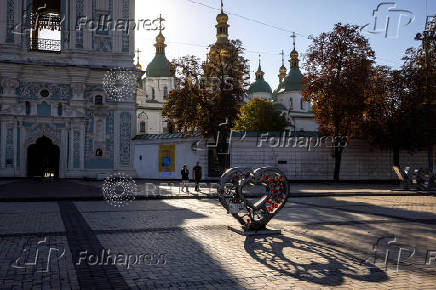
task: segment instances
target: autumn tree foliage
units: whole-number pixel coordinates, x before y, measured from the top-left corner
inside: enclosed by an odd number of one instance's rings
[[[176,73],[177,83],[176,89],[170,92],[167,103],[163,107],[163,115],[181,132],[185,134],[191,134],[195,132],[202,134],[205,139],[214,139],[214,144],[218,144],[215,158],[220,170],[226,168],[229,157],[219,153],[227,152],[227,139],[231,130],[235,125],[249,78],[248,61],[243,57],[244,51],[241,41],[237,40],[217,42],[211,46],[209,51],[207,61],[202,64],[198,58],[189,55],[173,61]]]
[[[202,91],[199,85],[202,73],[202,65],[200,59],[192,55],[182,57],[173,61],[172,64],[175,70],[177,84],[175,89],[169,93],[168,101],[163,105],[163,114],[173,125],[178,131],[186,134],[190,134],[194,133],[196,129],[202,127],[200,115],[201,112],[206,105],[208,100],[211,96]]]
[[[274,108],[272,102],[263,98],[253,98],[246,104],[242,106],[240,111],[239,118],[236,122],[235,130],[244,131],[284,131],[287,125],[287,121],[285,117],[281,115],[281,113]]]
[[[436,61],[436,41],[434,40],[427,42],[427,50],[423,44],[416,48],[411,48],[407,50],[404,59],[405,62],[402,68],[402,71],[405,77],[407,90],[411,99],[415,100],[414,115],[415,129],[409,136],[415,140],[417,149],[428,149],[428,166],[430,170],[434,167],[433,158],[433,147],[436,142]]]
[[[415,138],[408,138],[415,132],[418,111],[416,109],[419,104],[419,100],[413,97],[407,87],[406,77],[402,70],[392,70],[388,67],[384,66],[376,66],[371,70],[370,82],[365,92],[367,97],[366,102],[366,111],[364,114],[364,123],[362,127],[362,137],[369,141],[369,143],[382,149],[391,149],[393,153],[393,162],[394,166],[399,166],[400,149],[412,151],[417,145]]]
[[[334,137],[337,141],[334,148],[335,165],[334,180],[339,180],[341,160],[344,147],[340,143],[343,138],[352,138],[359,135],[365,109],[365,89],[369,84],[371,68],[375,55],[366,38],[361,35],[358,26],[346,25],[339,23],[334,26],[332,31],[323,33],[316,37],[311,37],[312,43],[309,47],[305,66],[306,74],[303,86],[303,100],[312,102],[315,120],[319,123],[319,131],[323,134]]]
[[[427,56],[422,46],[408,49],[404,58],[404,65],[397,71],[384,66],[376,66],[371,70],[370,83],[366,90],[367,100],[366,112],[364,116],[363,136],[372,144],[384,149],[391,149],[393,153],[393,165],[400,166],[399,153],[400,149],[411,151],[429,149],[429,168],[432,168],[432,148],[436,141],[436,90],[436,64],[432,62],[426,62],[426,57],[435,58],[435,51],[434,46],[428,49]],[[427,72],[427,63],[429,67]]]
[[[173,122],[179,131],[185,133],[198,132],[208,138],[216,138],[218,132],[227,133],[234,126],[239,112],[248,79],[248,66],[247,61],[243,56],[244,49],[240,40],[217,44],[210,47],[207,61],[203,63],[196,56],[185,56],[172,62],[176,70],[177,84],[176,89],[170,92],[168,100],[163,109],[163,115]]]

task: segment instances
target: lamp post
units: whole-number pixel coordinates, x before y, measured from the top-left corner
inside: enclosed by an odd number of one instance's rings
[[[426,94],[425,103],[428,109],[427,112],[430,116],[435,113],[433,111],[432,105],[436,105],[436,100],[434,100],[434,96],[431,95],[430,84],[430,54],[429,56],[430,45],[436,41],[436,15],[432,16],[427,16],[426,22],[425,29],[422,34],[418,33],[415,38],[417,40],[421,40],[425,54],[425,61],[426,83]],[[435,132],[429,132],[428,157],[428,167],[430,171],[433,171],[433,144],[431,136]],[[430,126],[429,130],[433,130],[433,122],[430,122],[429,126]]]

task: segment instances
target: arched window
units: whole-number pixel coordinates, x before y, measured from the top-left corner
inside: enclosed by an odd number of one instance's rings
[[[63,107],[61,103],[60,102],[57,109],[58,113],[58,116],[62,116],[63,114]]]
[[[168,88],[165,86],[163,90],[163,95],[164,99],[167,99],[168,97]]]
[[[33,0],[31,18],[31,23],[30,36],[31,44],[30,46],[31,50],[46,51],[58,52],[61,51],[61,40],[62,18],[60,11],[61,9],[60,0]]]
[[[103,97],[101,95],[97,95],[96,97],[95,95],[95,101],[94,99],[95,105],[102,105],[103,103]]]
[[[145,133],[146,131],[146,123],[145,121],[141,121],[140,124],[140,133]]]
[[[25,104],[25,111],[26,115],[30,115],[31,113],[31,105],[29,101],[26,101]]]
[[[292,96],[289,101],[289,109],[292,110],[293,110],[293,101]]]
[[[153,88],[151,88],[152,92],[152,100],[156,99],[155,98],[155,89]]]
[[[304,107],[304,102],[302,98],[300,100],[300,109],[302,110],[306,109]]]

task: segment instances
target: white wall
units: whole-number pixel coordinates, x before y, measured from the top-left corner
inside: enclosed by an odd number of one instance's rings
[[[333,155],[333,149],[328,144],[321,147],[308,149],[301,146],[282,146],[280,141],[278,147],[273,139],[269,145],[265,141],[261,147],[256,147],[260,144],[257,138],[246,138],[246,140],[237,142],[232,142],[231,149],[231,167],[250,167],[273,166],[282,169],[290,180],[332,180],[335,161]],[[342,180],[397,180],[396,176],[392,170],[393,162],[392,152],[387,150],[383,151],[370,146],[364,140],[354,140],[348,145],[343,153],[340,176]],[[414,168],[427,168],[427,152],[423,151],[411,154],[402,150],[400,157],[400,168],[410,166]],[[278,164],[278,161],[286,161],[286,164]],[[434,160],[436,160],[436,147],[435,145],[434,156]],[[312,144],[316,144],[314,138]]]
[[[208,171],[207,151],[192,151],[192,145],[195,139],[189,139],[171,139],[149,140],[138,140],[134,141],[134,146],[135,150],[134,157],[134,166],[137,172],[137,176],[140,178],[149,179],[181,179],[180,171],[184,163],[186,163],[190,172],[190,179],[192,175],[192,169],[198,160],[203,169],[203,179],[208,179],[207,175]],[[176,162],[175,173],[159,173],[159,144],[165,145],[176,144],[176,149],[175,156]],[[142,156],[142,160],[140,160],[140,156]]]
[[[292,117],[291,120],[292,122],[295,126],[294,130],[297,131],[315,132],[318,131],[318,124],[313,120],[315,119],[310,118]]]
[[[249,167],[256,168],[266,166],[271,166],[279,168],[284,171],[289,180],[332,180],[333,178],[335,160],[333,156],[333,149],[330,142],[324,140],[321,146],[314,146],[319,139],[313,136],[310,150],[306,145],[306,138],[299,139],[295,146],[294,140],[287,146],[288,138],[282,139],[268,139],[269,142],[260,143],[260,138],[248,137],[241,141],[234,137],[231,146],[231,167]],[[180,170],[185,161],[191,172],[196,161],[200,161],[205,179],[214,179],[206,176],[208,170],[207,151],[193,151],[191,147],[195,139],[179,139],[143,140],[135,140],[134,166],[139,178],[150,179],[181,179]],[[341,172],[340,176],[341,180],[398,180],[392,169],[393,163],[392,152],[387,150],[382,151],[371,146],[362,140],[353,140],[345,149],[342,157]],[[158,160],[159,144],[176,144],[176,173],[166,176],[158,173]],[[423,151],[414,153],[402,151],[400,155],[400,167],[427,168],[427,152]],[[436,145],[433,156],[436,161]],[[139,160],[139,155],[143,155],[143,161]],[[284,160],[287,164],[277,164]],[[258,147],[259,143],[263,146]]]

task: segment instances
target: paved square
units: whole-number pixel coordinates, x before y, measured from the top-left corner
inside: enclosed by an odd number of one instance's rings
[[[263,289],[267,288],[286,289],[376,289],[434,289],[436,280],[436,196],[402,194],[387,196],[369,194],[365,196],[328,196],[291,198],[286,206],[271,223],[269,227],[282,229],[282,235],[245,237],[228,230],[227,225],[239,226],[214,199],[184,199],[136,200],[126,207],[116,208],[103,201],[0,202],[0,289],[152,289],[156,288],[193,289]],[[315,186],[298,185],[310,192]],[[353,193],[353,185],[347,185],[347,190]],[[82,181],[80,190],[89,185]]]

